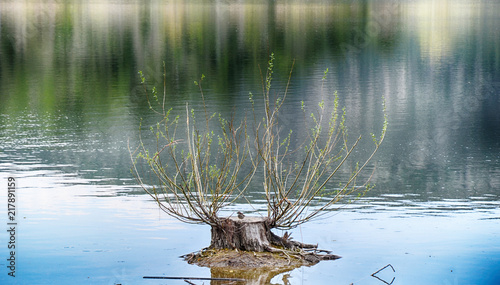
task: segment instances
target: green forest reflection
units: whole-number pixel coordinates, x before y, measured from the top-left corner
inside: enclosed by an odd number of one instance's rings
[[[117,3],[113,1],[90,4],[54,1],[51,5],[28,2],[4,3],[1,10],[1,27],[0,62],[2,95],[0,99],[2,111],[11,110],[33,109],[45,112],[60,110],[85,113],[86,105],[104,105],[103,110],[112,109],[113,97],[129,97],[137,82],[137,70],[143,70],[155,84],[162,84],[162,60],[166,62],[167,94],[174,96],[183,95],[192,88],[192,81],[204,73],[215,79],[211,87],[216,95],[226,93],[232,84],[244,76],[252,83],[260,83],[258,64],[264,63],[271,51],[280,56],[279,67],[287,75],[292,60],[296,59],[302,68],[306,67],[310,58],[326,51],[340,56],[348,47],[361,45],[354,30],[364,34],[373,15],[380,17],[383,7],[377,7],[367,1],[354,5],[343,2],[336,4],[295,2],[270,4],[266,1],[231,4],[223,3],[193,3],[186,1],[169,1],[146,4],[135,2]],[[390,6],[389,12],[383,12],[384,21],[390,21],[390,25],[378,25],[384,29],[376,34],[373,40],[385,48],[390,48],[398,37],[399,11]]]
[[[135,0],[86,2],[56,0],[52,1],[2,1],[0,12],[0,131],[5,130],[9,138],[19,133],[9,130],[25,121],[26,138],[37,131],[27,129],[49,127],[45,137],[64,137],[73,148],[80,147],[74,142],[87,141],[82,152],[110,148],[109,154],[79,157],[68,150],[69,161],[86,165],[121,165],[111,177],[130,176],[126,146],[126,138],[136,138],[141,118],[148,115],[148,108],[137,72],[142,70],[148,79],[148,86],[162,86],[165,61],[166,95],[169,106],[183,108],[184,102],[199,103],[199,91],[193,82],[206,74],[203,84],[212,112],[228,112],[248,101],[248,92],[259,93],[261,81],[260,67],[265,66],[271,51],[276,54],[275,87],[286,80],[294,59],[295,63],[289,101],[292,108],[283,116],[295,129],[299,123],[295,115],[302,99],[311,106],[322,100],[318,86],[325,68],[331,69],[325,93],[339,92],[340,99],[352,118],[352,129],[361,133],[377,132],[381,126],[380,101],[385,96],[391,123],[385,149],[380,154],[384,161],[374,178],[387,183],[387,188],[410,192],[440,189],[460,189],[449,196],[467,197],[469,189],[498,189],[498,156],[500,129],[498,90],[500,74],[500,19],[497,15],[498,4],[491,1],[462,0],[416,1],[239,1],[143,1]],[[25,113],[43,114],[26,121]],[[47,161],[62,158],[56,150]]]
[[[258,65],[264,63],[271,51],[278,55],[281,72],[287,75],[291,60],[296,59],[300,69],[306,69],[318,55],[327,55],[341,61],[345,60],[346,54],[366,49],[383,55],[401,43],[404,37],[417,37],[422,52],[432,60],[452,54],[450,49],[457,48],[456,33],[471,33],[473,19],[488,9],[477,4],[472,11],[469,6],[442,1],[438,4],[422,1],[402,5],[397,1],[340,1],[336,2],[282,1],[246,1],[239,3],[222,2],[161,1],[145,4],[138,1],[102,1],[88,4],[63,1],[41,4],[37,2],[12,2],[3,3],[1,10],[0,77],[3,94],[0,99],[3,110],[31,108],[47,112],[61,109],[74,111],[89,104],[109,105],[112,96],[128,96],[137,82],[137,70],[144,70],[156,84],[162,83],[162,61],[166,62],[167,93],[181,95],[192,88],[192,81],[204,73],[215,79],[212,86],[215,94],[223,94],[243,76],[255,84],[260,81]],[[495,65],[500,64],[498,50],[492,50]],[[429,15],[433,15],[431,21],[420,21]]]

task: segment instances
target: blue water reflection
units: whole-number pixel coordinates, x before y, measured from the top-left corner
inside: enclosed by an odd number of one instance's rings
[[[210,241],[209,227],[186,225],[168,217],[158,210],[155,204],[143,195],[117,196],[131,186],[93,185],[84,179],[64,175],[59,171],[46,169],[42,171],[18,171],[13,174],[19,182],[18,266],[16,284],[152,284],[141,276],[211,276],[208,269],[190,265],[181,260],[178,256],[207,246]],[[326,280],[334,280],[333,284],[383,284],[370,275],[387,264],[391,264],[397,272],[383,272],[379,277],[395,278],[394,284],[497,284],[500,259],[500,240],[498,228],[500,218],[499,201],[481,202],[476,204],[461,200],[428,202],[417,202],[396,194],[373,200],[365,199],[347,206],[341,211],[294,230],[292,235],[296,240],[319,243],[320,247],[332,250],[343,258],[339,260],[323,262],[315,266],[295,269],[286,276],[293,284],[325,284]],[[0,278],[4,284],[13,280],[4,273]],[[273,279],[278,285],[285,274],[281,274]],[[4,256],[8,255],[5,246],[0,252]],[[6,232],[2,231],[2,240],[6,240]]]
[[[209,243],[208,229],[204,227],[188,227],[167,217],[158,211],[156,205],[143,196],[117,196],[117,192],[124,191],[121,186],[95,186],[82,179],[62,175],[56,171],[45,170],[38,172],[17,172],[13,174],[19,182],[18,194],[17,261],[16,277],[12,278],[5,273],[0,276],[1,284],[141,284],[143,275],[176,275],[180,273],[191,275],[209,275],[209,269],[194,268],[179,259],[180,255],[196,250]],[[1,256],[7,256],[6,247],[2,247]],[[6,240],[6,232],[2,230],[2,240]],[[1,265],[5,269],[5,260]]]

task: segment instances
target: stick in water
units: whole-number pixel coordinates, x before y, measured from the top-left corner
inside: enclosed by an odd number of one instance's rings
[[[218,278],[198,277],[176,277],[158,276],[144,276],[143,279],[161,279],[180,280],[200,280],[219,281],[246,281],[245,279],[231,278]]]

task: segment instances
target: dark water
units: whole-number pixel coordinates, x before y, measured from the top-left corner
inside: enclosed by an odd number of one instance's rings
[[[293,231],[294,239],[320,243],[320,247],[334,250],[342,259],[288,272],[291,284],[385,284],[369,275],[390,263],[397,272],[382,271],[380,277],[394,284],[500,284],[500,236],[500,21],[498,1],[407,1],[261,2],[105,1],[89,4],[66,1],[0,2],[0,163],[2,220],[7,229],[7,177],[17,178],[17,265],[15,278],[7,276],[7,231],[2,231],[0,283],[68,284],[163,283],[141,280],[144,275],[187,276],[210,276],[210,270],[187,265],[176,257],[209,245],[209,228],[181,224],[160,213],[136,185],[131,173],[127,144],[137,145],[140,124],[151,125],[157,119],[149,112],[137,71],[144,71],[148,86],[162,88],[165,61],[166,103],[179,113],[187,100],[195,108],[200,107],[200,92],[192,82],[205,75],[202,85],[210,111],[228,114],[249,108],[249,91],[257,95],[262,88],[260,70],[265,68],[270,52],[276,55],[274,83],[278,93],[283,88],[295,60],[284,121],[301,133],[296,113],[300,111],[300,101],[311,107],[323,99],[331,103],[333,91],[338,91],[341,105],[346,106],[351,135],[378,133],[382,125],[382,97],[386,99],[389,127],[386,139],[376,158],[375,189],[334,216],[307,224]],[[322,93],[320,80],[328,67],[328,76]],[[248,209],[248,205],[236,205],[228,210]],[[283,274],[272,281],[283,285]],[[360,152],[369,147],[369,142],[360,146]]]

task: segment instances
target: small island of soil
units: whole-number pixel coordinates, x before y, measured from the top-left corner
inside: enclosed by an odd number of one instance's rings
[[[222,227],[212,227],[212,241],[210,246],[200,251],[182,256],[188,263],[211,268],[213,278],[217,277],[242,278],[248,281],[252,280],[251,284],[267,284],[270,279],[278,274],[303,266],[311,266],[322,260],[332,260],[341,258],[325,250],[319,250],[316,245],[306,244],[295,241],[286,233],[280,237],[271,232],[272,225],[269,224],[270,220],[263,217],[229,217],[223,219]]]

